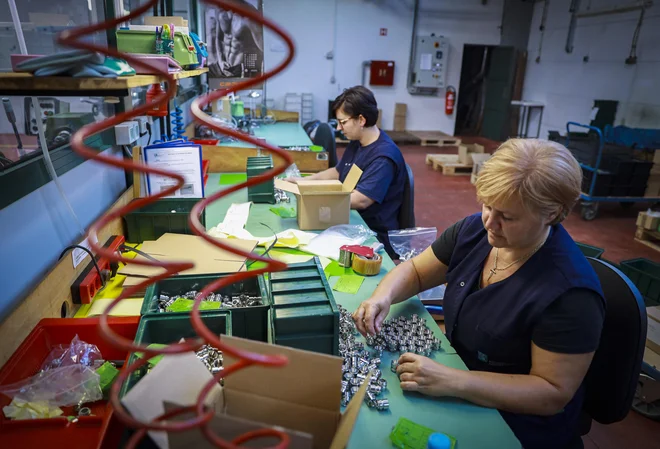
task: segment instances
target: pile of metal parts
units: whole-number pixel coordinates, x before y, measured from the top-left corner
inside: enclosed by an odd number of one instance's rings
[[[343,377],[341,384],[342,406],[346,406],[353,396],[371,373],[370,382],[365,397],[365,401],[369,407],[381,411],[389,410],[389,402],[387,398],[380,398],[381,394],[387,389],[387,381],[382,376],[382,372],[380,368],[382,355],[385,351],[402,353],[409,352],[420,354],[428,357],[435,351],[440,349],[441,342],[426,325],[425,320],[414,313],[410,318],[402,317],[385,321],[380,333],[375,336],[367,335],[366,344],[373,349],[372,353],[363,343],[356,341],[356,337],[359,333],[356,328],[350,312],[339,304],[340,316],[339,354],[345,359],[342,367]],[[399,362],[395,359],[391,363],[391,370],[395,372]]]
[[[287,150],[292,151],[300,151],[307,152],[311,151],[311,150],[309,146],[292,146],[290,147],[286,147]]]
[[[364,343],[356,341],[357,330],[349,311],[339,304],[340,316],[340,330],[339,353],[345,359],[342,366],[343,378],[341,382],[342,406],[346,406],[371,372],[370,382],[365,397],[365,401],[369,407],[381,411],[389,410],[389,401],[385,398],[379,398],[387,388],[387,381],[381,377],[382,373],[380,369],[381,360],[379,354],[372,353],[364,347]]]
[[[214,375],[223,370],[223,355],[221,351],[207,344],[199,349],[196,353],[197,358],[202,361],[209,371]]]
[[[274,194],[275,202],[278,204],[283,202],[290,203],[290,198],[286,192],[280,189],[276,188],[274,190]]]
[[[221,302],[221,308],[238,308],[258,306],[263,305],[262,297],[258,296],[253,296],[243,293],[231,296],[218,293],[212,293],[205,298],[204,301],[215,302]],[[191,299],[193,301],[199,292],[197,291],[190,291],[182,295],[169,296],[162,293],[158,298],[158,312],[161,313],[167,312],[169,307],[179,298]],[[155,295],[153,300],[156,300]]]
[[[385,350],[392,352],[398,352],[402,354],[408,352],[419,354],[428,357],[436,350],[440,350],[441,342],[434,334],[432,330],[426,326],[425,320],[414,313],[410,318],[401,317],[391,320],[385,320],[380,333],[375,336],[368,335],[366,338],[367,345],[375,349],[377,354],[381,354]]]

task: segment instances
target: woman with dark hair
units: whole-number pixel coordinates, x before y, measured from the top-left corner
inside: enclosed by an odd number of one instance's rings
[[[387,232],[391,230],[399,229],[398,217],[402,202],[404,186],[407,181],[407,173],[404,159],[400,150],[390,137],[376,126],[378,115],[378,107],[372,92],[363,86],[356,86],[345,91],[337,97],[332,106],[337,122],[337,129],[342,131],[350,142],[337,166],[305,178],[307,180],[338,180],[343,182],[354,164],[364,172],[351,196],[351,208],[358,210],[368,226],[377,233],[379,241],[383,243],[388,254],[394,258],[398,258],[390,245]],[[295,182],[300,178],[288,179]]]

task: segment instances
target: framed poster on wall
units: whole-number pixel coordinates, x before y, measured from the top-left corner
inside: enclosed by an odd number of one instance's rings
[[[208,59],[209,75],[211,87],[230,84],[246,78],[253,78],[263,74],[264,47],[263,26],[230,11],[215,7],[207,6],[205,14],[205,27],[208,50]],[[262,0],[235,0],[239,5],[257,11],[261,14],[263,10]]]

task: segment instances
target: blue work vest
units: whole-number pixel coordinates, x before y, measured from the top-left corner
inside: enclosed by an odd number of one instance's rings
[[[469,369],[510,374],[529,374],[531,367],[531,346],[533,329],[544,311],[553,301],[572,288],[588,288],[604,297],[596,274],[562,225],[554,225],[545,244],[509,278],[481,289],[477,288],[485,261],[492,247],[488,242],[481,215],[476,214],[467,218],[462,226],[448,267],[444,311],[447,337]],[[578,421],[584,397],[583,384],[563,411],[553,416],[525,415],[499,411],[526,449],[562,448],[576,436]]]
[[[357,165],[364,173],[357,186],[358,190],[362,182],[369,182],[368,189],[377,188],[380,192],[385,192],[384,198],[381,203],[376,202],[367,208],[358,212],[370,229],[376,232],[380,241],[385,245],[387,251],[391,256],[395,255],[389,243],[387,231],[399,229],[398,217],[403,199],[404,184],[408,182],[405,162],[401,151],[386,133],[381,129],[379,139],[363,148],[358,141],[351,141],[347,147],[341,160],[336,168],[339,173],[339,181],[344,181],[353,165]],[[378,182],[377,178],[369,177],[369,167],[378,157],[385,157],[391,160],[395,166],[394,177],[391,183]]]

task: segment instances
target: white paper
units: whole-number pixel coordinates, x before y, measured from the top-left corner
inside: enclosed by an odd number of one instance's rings
[[[177,190],[174,195],[168,197],[181,198],[201,198],[204,196],[201,151],[198,147],[171,146],[173,147],[153,148],[145,147],[145,161],[150,166],[174,172],[184,177],[184,184],[181,189]],[[171,178],[158,175],[148,174],[147,179],[150,194],[155,194],[160,192],[175,184],[175,181]]]
[[[425,53],[420,55],[420,70],[431,70],[432,68],[432,61],[433,55],[430,53]]]
[[[228,210],[222,223],[224,229],[243,229],[247,222],[249,215],[250,209],[252,202],[248,202],[246,203],[236,203],[232,204]]]
[[[201,390],[213,377],[209,371],[193,352],[164,356],[160,362],[132,388],[122,400],[123,404],[136,420],[147,422],[165,413],[163,401],[189,406],[194,405]],[[160,431],[150,431],[149,434],[156,444],[162,449],[169,449],[167,433]],[[216,404],[222,393],[222,388],[218,384],[207,397],[206,405]]]
[[[78,248],[73,248],[72,253],[73,267],[75,268],[89,256],[87,252],[83,250]],[[89,242],[89,237],[77,244],[84,247],[91,251],[91,246]]]

